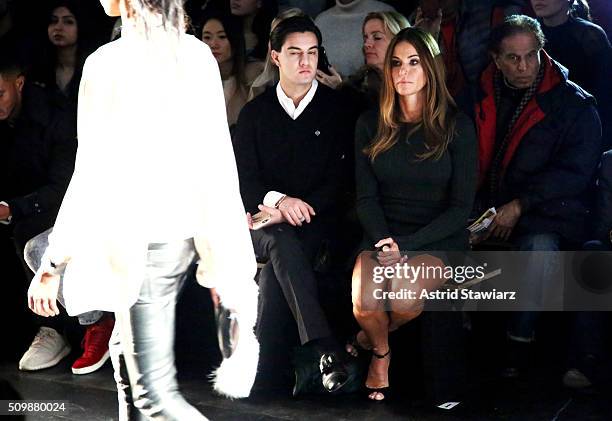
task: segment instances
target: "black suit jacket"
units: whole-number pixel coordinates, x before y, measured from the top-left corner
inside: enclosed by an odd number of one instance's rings
[[[26,86],[23,93],[22,108],[19,116],[12,127],[5,121],[0,123],[0,143],[3,151],[0,158],[0,200],[7,202],[11,208],[13,229],[16,242],[21,246],[30,238],[52,226],[73,172],[77,146],[76,135],[76,116],[65,113],[52,107],[47,95],[39,86]]]

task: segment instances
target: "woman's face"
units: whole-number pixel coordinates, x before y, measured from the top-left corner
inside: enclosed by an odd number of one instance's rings
[[[53,10],[51,14],[50,22],[48,26],[48,37],[51,43],[57,47],[68,47],[76,45],[78,38],[78,25],[75,17],[69,9],[63,6],[61,6]]]
[[[421,94],[423,89],[427,82],[424,70],[421,63],[421,60],[414,46],[408,42],[404,41],[399,43],[395,46],[391,60],[391,66],[393,85],[398,95],[403,96],[408,96]]]
[[[378,19],[370,19],[364,24],[363,39],[363,51],[366,65],[382,69],[384,65],[384,60],[387,49],[391,40],[392,36],[385,26],[382,20]]]
[[[568,0],[531,0],[531,4],[537,17],[546,18],[557,15],[562,13],[566,14],[569,9],[570,4]]]
[[[210,47],[213,55],[219,64],[224,63],[232,59],[232,51],[230,43],[223,26],[219,20],[215,19],[210,19],[205,24],[202,31],[202,41]]]
[[[255,15],[257,11],[261,6],[261,0],[230,0],[230,5],[231,13],[236,16],[244,16]]]

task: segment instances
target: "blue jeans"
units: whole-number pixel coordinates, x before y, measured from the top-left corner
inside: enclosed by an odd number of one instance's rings
[[[118,390],[119,420],[206,420],[201,413],[187,402],[179,392],[177,383],[174,350],[175,324],[175,308],[178,295],[183,285],[186,273],[196,254],[193,239],[168,243],[150,243],[149,247],[145,275],[137,301],[127,310],[115,313],[116,322],[109,345]]]
[[[555,273],[561,262],[553,253],[535,253],[528,260],[523,272],[524,276],[517,280],[522,291],[526,291],[530,307],[536,307],[542,304],[543,297],[543,291],[549,290],[552,284],[562,281],[556,278]],[[539,313],[534,311],[527,312],[515,312],[510,315],[507,333],[510,339],[522,342],[532,342],[534,339],[535,327]],[[513,242],[519,251],[559,251],[561,247],[561,236],[554,233],[543,233],[524,235],[516,238]]]

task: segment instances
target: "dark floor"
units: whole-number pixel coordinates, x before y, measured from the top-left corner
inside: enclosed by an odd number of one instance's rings
[[[215,396],[211,391],[205,372],[197,373],[187,371],[183,368],[180,384],[185,397],[208,417],[214,420],[330,420],[493,420],[612,420],[611,390],[607,389],[578,393],[572,393],[561,386],[558,377],[554,378],[545,370],[536,370],[522,380],[508,383],[497,379],[481,380],[480,385],[464,407],[449,411],[433,408],[413,398],[410,393],[396,393],[389,402],[381,403],[368,402],[362,394],[331,397],[315,396],[298,399],[291,398],[288,392],[255,391],[252,397],[246,400],[232,401]],[[28,420],[117,420],[116,393],[109,362],[97,373],[83,376],[71,375],[68,359],[56,367],[38,372],[30,373],[19,372],[14,362],[0,363],[0,378],[7,380],[24,399],[64,400],[68,402],[67,412],[59,414],[43,414],[27,417]]]
[[[567,346],[563,338],[563,329],[559,315],[544,315],[531,369],[518,381],[502,380],[497,374],[504,347],[499,344],[504,335],[492,335],[493,331],[502,333],[495,313],[474,315],[472,332],[464,349],[467,353],[458,360],[469,361],[466,385],[460,386],[466,396],[460,406],[450,411],[435,408],[431,403],[425,403],[426,380],[432,377],[424,374],[423,361],[429,361],[429,372],[447,375],[448,369],[430,364],[432,360],[450,363],[460,349],[450,349],[442,343],[419,349],[419,323],[409,323],[390,337],[393,355],[389,382],[394,388],[392,397],[385,402],[368,402],[364,393],[335,396],[313,396],[295,399],[290,394],[290,388],[272,390],[259,386],[248,400],[232,401],[213,395],[206,376],[219,359],[210,299],[207,291],[189,282],[177,308],[176,352],[180,386],[186,398],[212,420],[377,420],[585,420],[612,420],[612,370],[609,362],[600,371],[605,381],[597,388],[579,393],[567,390],[561,384],[561,378],[566,367],[565,357]],[[97,373],[83,376],[71,375],[70,364],[76,357],[82,331],[67,331],[74,353],[54,368],[32,373],[18,372],[17,360],[27,347],[35,331],[23,313],[22,301],[5,299],[0,309],[4,339],[0,346],[0,381],[5,380],[26,400],[63,400],[69,403],[66,413],[28,415],[27,420],[68,420],[89,421],[117,419],[116,392],[109,362]],[[343,315],[352,321],[350,308],[339,307],[338,301],[330,303],[335,310],[329,320],[341,320]],[[281,371],[284,360],[272,362],[273,372]],[[25,297],[25,291],[16,291],[13,297]],[[287,356],[276,348],[273,356]],[[8,398],[2,395],[0,386],[0,400]]]

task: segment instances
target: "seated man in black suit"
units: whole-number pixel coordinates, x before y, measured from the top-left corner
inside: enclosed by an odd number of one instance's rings
[[[273,348],[281,326],[288,321],[295,320],[302,346],[296,355],[312,355],[296,359],[297,376],[294,394],[299,393],[310,375],[306,367],[319,365],[323,387],[329,391],[339,390],[347,381],[347,373],[341,357],[342,350],[333,338],[328,321],[320,304],[313,264],[324,243],[334,238],[339,210],[339,197],[347,179],[346,156],[344,152],[352,136],[352,127],[336,92],[315,81],[321,36],[319,30],[308,17],[293,17],[285,20],[274,29],[270,37],[272,61],[279,68],[280,82],[246,105],[240,115],[233,141],[239,173],[241,192],[252,228],[251,214],[260,211],[268,213],[272,218],[263,228],[250,231],[257,256],[269,259],[259,276],[260,296],[257,331],[265,361],[265,350]]]
[[[54,110],[42,88],[27,83],[17,59],[3,49],[0,53],[0,140],[0,223],[6,225],[1,232],[4,237],[13,237],[17,254],[21,257],[27,278],[22,281],[27,285],[33,276],[23,261],[24,247],[29,240],[53,226],[62,200],[73,172],[77,146],[76,135],[76,122],[73,116]],[[20,370],[35,371],[53,366],[69,354],[70,346],[59,332],[63,330],[64,321],[53,320],[40,317],[35,320],[40,328],[28,350],[19,361]],[[84,354],[72,366],[73,374],[86,374],[96,370],[108,359],[108,342],[114,323],[112,317],[101,312],[92,312],[79,315],[80,324],[87,325],[84,341]]]

